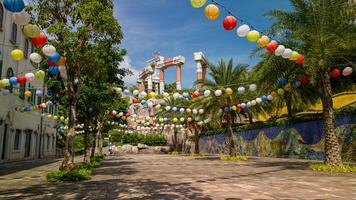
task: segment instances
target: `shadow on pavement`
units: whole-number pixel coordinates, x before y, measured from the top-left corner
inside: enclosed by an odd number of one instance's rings
[[[42,166],[57,162],[62,159],[46,159],[44,160],[36,160],[22,161],[7,163],[0,164],[0,176],[7,175],[13,173],[20,172],[18,171],[28,170],[33,168]]]

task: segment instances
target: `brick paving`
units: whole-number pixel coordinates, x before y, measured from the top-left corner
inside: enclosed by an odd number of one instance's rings
[[[252,158],[247,161],[220,161],[213,157],[196,158],[185,156],[157,155],[139,155],[110,156],[105,159],[100,168],[95,169],[91,180],[80,183],[62,183],[52,184],[46,183],[44,176],[48,170],[56,169],[60,162],[56,161],[38,164],[32,167],[30,162],[28,169],[15,170],[15,166],[6,175],[4,165],[0,165],[0,199],[136,199],[160,199],[164,200],[175,199],[223,199],[227,200],[250,199],[345,199],[356,199],[356,173],[328,173],[305,170],[309,162],[300,160],[277,159],[267,158]],[[10,164],[6,164],[9,171]]]

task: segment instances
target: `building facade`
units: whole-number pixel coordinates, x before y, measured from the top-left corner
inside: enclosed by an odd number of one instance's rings
[[[56,123],[47,115],[56,115],[57,109],[55,105],[47,107],[43,112],[39,111],[21,112],[15,108],[26,106],[33,106],[44,102],[44,98],[35,96],[36,90],[42,90],[45,95],[45,88],[42,80],[35,80],[21,87],[19,85],[0,89],[0,163],[18,160],[37,159],[55,155],[56,143],[56,130],[53,125]],[[1,79],[16,76],[23,75],[28,72],[36,73],[36,66],[32,65],[28,56],[35,50],[30,40],[24,36],[21,27],[13,23],[12,13],[4,9],[2,0],[0,0],[0,73]],[[10,55],[11,51],[15,49],[20,49],[24,52],[25,56],[21,61],[14,61]],[[23,92],[28,90],[32,91],[32,97],[25,97]]]

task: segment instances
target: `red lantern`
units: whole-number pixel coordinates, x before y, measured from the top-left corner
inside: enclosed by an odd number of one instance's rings
[[[130,113],[126,113],[125,117],[130,117]]]
[[[272,52],[274,52],[278,47],[278,42],[274,40],[273,40],[269,42],[266,47],[267,51]]]
[[[45,34],[42,32],[36,37],[31,39],[32,42],[35,46],[40,48],[41,47],[47,42],[47,38]]]
[[[25,85],[27,80],[26,81],[26,77],[24,76],[20,76],[18,77],[17,78],[17,82],[21,85]]]
[[[300,81],[302,85],[306,85],[310,83],[310,81],[311,81],[309,77],[305,76],[302,76],[300,79]]]
[[[241,110],[241,105],[239,104],[236,106],[238,110]]]
[[[335,78],[339,76],[340,76],[341,72],[341,70],[337,68],[333,68],[335,69],[332,69],[330,73],[329,72],[330,77]]]
[[[303,64],[304,62],[304,56],[300,54],[299,54],[295,62],[297,63],[295,64]]]
[[[135,104],[139,103],[138,99],[134,98],[133,100],[132,98],[132,102]]]
[[[47,62],[48,67],[49,66],[57,66],[57,63],[49,60]]]
[[[199,97],[200,95],[198,91],[194,91],[196,92],[193,92],[192,97],[195,98]]]
[[[229,30],[231,30],[235,28],[237,24],[237,21],[235,17],[233,16],[229,16],[225,17],[223,21],[223,25],[224,29]]]

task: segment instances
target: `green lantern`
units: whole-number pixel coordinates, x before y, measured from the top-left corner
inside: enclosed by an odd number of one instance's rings
[[[195,8],[200,8],[206,4],[207,0],[191,0],[191,5]]]
[[[45,76],[45,72],[42,70],[40,70],[35,73],[35,77],[38,79],[43,80]]]
[[[38,26],[36,25],[28,24],[24,26],[23,31],[26,37],[30,38],[34,38],[40,35],[41,32]]]

